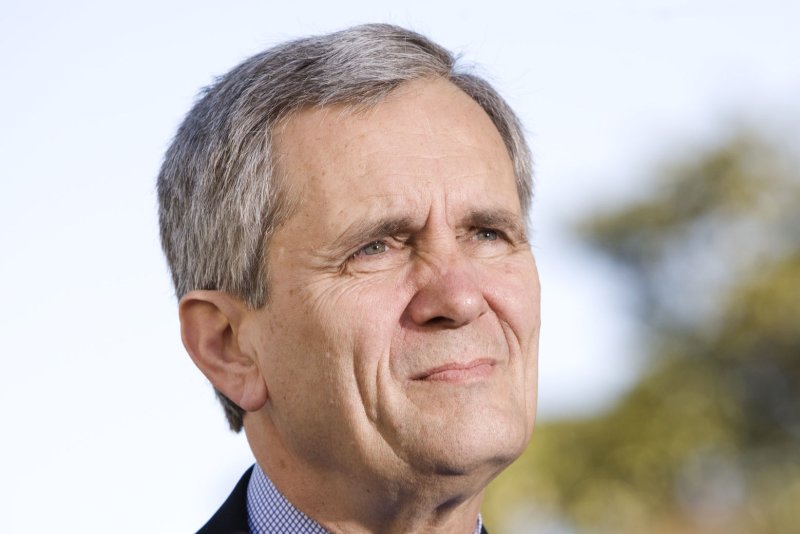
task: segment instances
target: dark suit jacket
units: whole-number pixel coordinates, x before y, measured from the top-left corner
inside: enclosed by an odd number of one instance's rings
[[[247,510],[247,490],[253,467],[251,467],[244,474],[236,485],[232,493],[212,518],[199,530],[197,534],[249,534]],[[485,527],[482,530],[482,534],[487,534]]]
[[[199,530],[197,534],[249,534],[247,507],[247,491],[250,478],[253,470],[253,465],[243,475],[228,498],[210,520]]]

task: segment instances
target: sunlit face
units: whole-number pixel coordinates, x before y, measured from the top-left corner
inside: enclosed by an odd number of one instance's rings
[[[521,453],[529,439],[535,416],[539,319],[539,288],[536,268],[527,241],[511,160],[495,127],[480,106],[448,82],[427,80],[406,84],[371,111],[354,113],[335,107],[307,110],[293,116],[275,136],[280,170],[286,173],[299,202],[296,211],[271,239],[269,258],[271,301],[255,314],[257,358],[270,394],[265,410],[288,452],[320,472],[347,474],[358,478],[410,483],[422,476],[481,472],[491,476]]]

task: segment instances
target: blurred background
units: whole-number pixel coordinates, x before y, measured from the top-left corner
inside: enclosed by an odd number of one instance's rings
[[[800,2],[788,0],[569,0],[554,2],[407,1],[399,4],[344,0],[338,2],[192,1],[119,3],[3,0],[0,18],[0,150],[2,161],[0,200],[0,358],[0,532],[191,532],[206,522],[252,459],[243,435],[230,434],[210,387],[180,346],[175,301],[158,241],[154,180],[170,138],[201,88],[245,58],[279,41],[365,22],[393,22],[419,31],[456,52],[498,87],[525,124],[537,164],[532,241],[544,285],[539,418],[531,445],[523,458],[491,484],[483,510],[493,533],[788,533],[800,526],[800,43]]]

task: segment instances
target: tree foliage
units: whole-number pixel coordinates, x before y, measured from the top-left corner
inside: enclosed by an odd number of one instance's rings
[[[800,520],[800,172],[790,156],[749,132],[739,132],[717,146],[661,167],[650,195],[613,211],[591,217],[579,229],[589,244],[614,261],[626,274],[648,349],[647,368],[640,381],[608,412],[586,420],[554,422],[540,425],[526,454],[490,487],[485,508],[486,521],[501,532],[510,529],[508,517],[530,524],[532,532],[582,532],[780,533],[797,531]]]

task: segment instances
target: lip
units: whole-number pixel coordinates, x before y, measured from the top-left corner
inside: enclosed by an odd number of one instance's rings
[[[425,371],[412,377],[412,380],[418,381],[459,383],[484,378],[491,374],[496,362],[488,358],[483,358],[470,361],[465,363],[453,362],[432,368]]]

